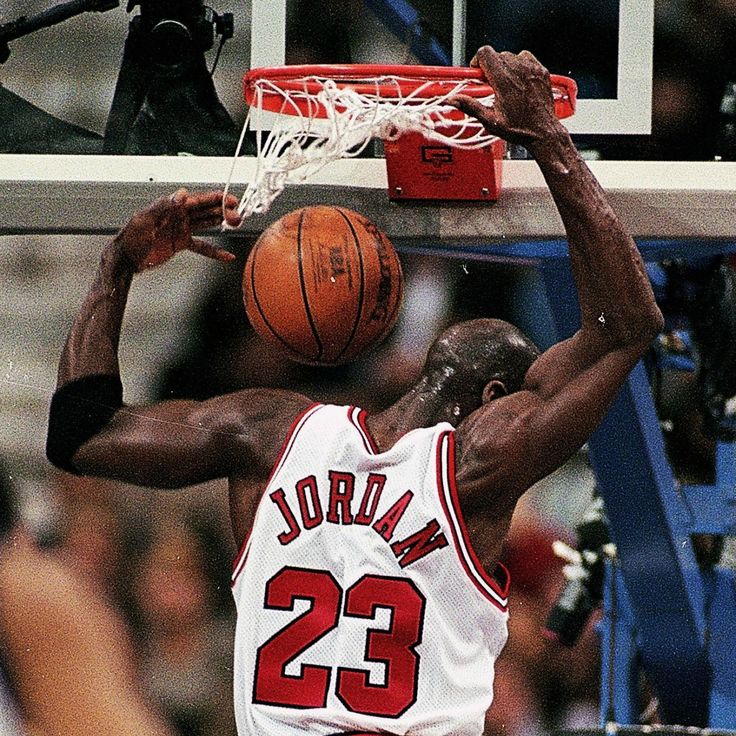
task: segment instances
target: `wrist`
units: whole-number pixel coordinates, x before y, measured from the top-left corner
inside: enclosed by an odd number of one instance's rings
[[[139,269],[137,264],[129,254],[126,247],[124,234],[121,232],[109,243],[103,251],[101,258],[100,267],[110,275],[113,279],[124,278],[131,279]]]
[[[572,162],[578,158],[578,153],[566,128],[557,120],[555,126],[547,133],[532,141],[526,146],[529,153],[542,168],[558,163],[565,166],[566,162]]]

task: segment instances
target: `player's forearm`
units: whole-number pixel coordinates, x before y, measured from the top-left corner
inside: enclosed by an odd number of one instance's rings
[[[66,471],[76,473],[80,472],[74,461],[75,454],[87,441],[105,427],[122,405],[122,386],[119,375],[118,346],[122,321],[134,268],[123,254],[117,237],[104,250],[95,279],[72,326],[62,353],[58,373],[57,388],[51,400],[46,449],[47,458],[56,466]]]
[[[71,328],[61,357],[58,374],[57,389],[77,379],[91,375],[119,375],[118,349],[121,326],[134,269],[132,265],[123,254],[116,237],[103,252],[95,279]]]
[[[638,249],[613,210],[602,188],[579,155],[561,124],[552,137],[530,147],[547,182],[567,232],[571,265],[577,286],[583,327],[595,330],[614,345],[645,341],[661,329],[662,317],[657,305]]]

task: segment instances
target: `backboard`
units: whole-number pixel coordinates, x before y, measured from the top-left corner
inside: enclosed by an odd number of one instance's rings
[[[652,113],[654,0],[600,0],[593,5],[579,0],[517,0],[491,3],[474,0],[348,0],[338,3],[318,0],[210,0],[213,11],[234,16],[234,36],[225,46],[211,81],[217,98],[238,129],[247,112],[242,93],[242,74],[250,68],[308,61],[315,62],[466,64],[478,46],[487,43],[513,51],[528,47],[554,72],[575,78],[580,88],[578,112],[567,124],[577,134],[649,134]],[[107,12],[90,12],[10,42],[11,56],[0,68],[0,179],[17,181],[68,181],[115,182],[109,192],[121,182],[143,186],[157,182],[225,182],[228,168],[208,155],[197,159],[195,179],[178,180],[179,165],[169,156],[129,157],[123,168],[101,156],[79,155],[101,153],[125,62],[126,41],[137,18],[145,11],[177,7],[159,0],[144,0],[127,13],[122,5]],[[31,17],[55,6],[51,0],[8,0],[0,17],[0,26],[24,15]],[[183,130],[208,132],[208,123],[192,123],[172,116],[158,127],[166,134]],[[31,151],[12,145],[14,134],[38,131],[39,141]],[[74,146],[66,151],[56,133],[74,139]],[[208,69],[214,65],[215,47],[204,55]],[[232,156],[235,146],[224,145],[217,157]],[[47,158],[46,154],[71,154],[61,161]],[[5,153],[29,154],[29,158],[9,158]],[[148,70],[140,66],[138,76]]]
[[[578,111],[568,124],[575,134],[627,133],[620,138],[643,137],[649,129],[652,111],[654,0],[602,0],[593,4],[578,0],[515,0],[503,3],[474,0],[344,0],[340,3],[316,0],[210,0],[217,13],[234,13],[235,35],[225,48],[213,78],[215,90],[237,125],[245,116],[241,84],[244,71],[252,67],[302,62],[377,61],[464,64],[483,42],[511,50],[530,48],[553,71],[574,77],[581,87]],[[3,216],[0,226],[4,232],[108,232],[116,228],[125,216],[154,196],[182,185],[193,187],[222,186],[228,178],[230,151],[218,157],[0,154],[0,203]],[[128,13],[121,7],[106,13],[91,13],[11,43],[12,56],[0,69],[5,87],[62,119],[102,136],[122,57],[129,22],[136,12]],[[379,218],[385,216],[385,169],[382,162],[362,159],[328,169],[314,186],[329,187],[333,201],[343,201],[355,188],[376,190],[375,210]],[[647,168],[658,180],[653,188],[676,192],[699,181],[706,206],[712,192],[729,185],[724,168],[702,164],[704,180],[691,169]],[[527,206],[515,211],[513,190],[518,189],[520,202],[528,202],[528,191],[542,192],[542,184],[528,182],[524,165],[520,178],[510,166],[504,179],[507,195],[494,212],[507,211],[506,219],[518,220],[517,232],[537,233],[534,217]],[[0,22],[49,7],[48,0],[9,0]],[[621,165],[628,178],[615,184],[625,192],[642,187],[641,170]],[[313,195],[312,191],[286,192],[273,215]],[[682,220],[674,197],[666,221],[676,223]],[[654,196],[641,217],[648,222],[636,234],[652,234],[648,218]],[[686,110],[706,109],[681,97]],[[34,205],[40,195],[48,205],[42,209]],[[89,53],[91,39],[96,40],[94,59]],[[214,49],[207,53],[208,66],[213,64]],[[722,226],[730,218],[710,218]],[[242,181],[251,170],[245,165]],[[147,0],[154,7],[160,0]]]
[[[654,0],[600,0],[594,4],[578,0],[493,3],[470,0],[435,1],[431,0],[370,0],[340,3],[341,10],[331,9],[316,22],[305,15],[308,4],[297,0],[252,0],[250,68],[305,62],[414,63],[465,66],[479,46],[489,43],[500,50],[530,49],[551,71],[573,77],[579,84],[580,100],[576,116],[566,124],[573,134],[645,134],[650,132],[653,58]]]
[[[243,120],[246,111],[241,89],[242,74],[251,68],[289,63],[314,62],[466,64],[478,46],[487,43],[514,52],[528,47],[554,72],[573,77],[578,81],[580,102],[576,117],[568,123],[572,132],[584,134],[646,134],[650,130],[653,66],[654,0],[600,0],[593,5],[579,0],[514,0],[510,2],[483,2],[479,0],[345,0],[340,3],[312,0],[209,0],[212,12],[234,17],[234,37],[225,45],[213,78],[217,95],[237,125]],[[47,113],[91,133],[79,146],[80,152],[95,152],[94,138],[104,135],[132,27],[145,10],[151,15],[175,15],[164,0],[143,0],[126,12],[122,2],[105,12],[86,12],[9,42],[10,58],[0,66],[3,122],[0,126],[0,153],[14,149],[4,144],[13,109],[4,105],[9,92]],[[0,29],[23,16],[31,18],[59,7],[51,0],[7,0],[0,16]],[[206,66],[214,66],[215,47],[206,53]],[[202,5],[202,0],[193,0],[180,7]],[[57,147],[45,152],[65,153]]]

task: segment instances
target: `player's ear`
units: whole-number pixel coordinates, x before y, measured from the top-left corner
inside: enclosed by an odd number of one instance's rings
[[[507,395],[509,395],[505,385],[501,380],[493,379],[484,388],[482,396],[482,401],[484,404]]]

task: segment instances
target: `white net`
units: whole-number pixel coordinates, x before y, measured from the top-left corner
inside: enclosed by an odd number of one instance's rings
[[[343,158],[359,156],[372,139],[392,140],[409,131],[419,132],[429,139],[458,147],[477,148],[489,145],[494,139],[477,120],[464,115],[447,101],[455,95],[468,91],[469,86],[479,84],[475,80],[443,81],[440,94],[425,98],[428,89],[437,90],[437,80],[421,83],[409,93],[402,94],[402,78],[396,75],[360,80],[359,90],[332,80],[316,77],[304,78],[304,89],[283,89],[269,79],[258,79],[254,89],[254,98],[244,125],[226,187],[229,192],[245,138],[249,132],[255,134],[256,170],[240,199],[239,212],[244,219],[255,213],[264,213],[287,185],[304,182],[330,162]],[[276,95],[280,101],[280,115],[264,113],[264,98]],[[494,98],[493,94],[480,100],[492,106]],[[307,90],[315,81],[320,86],[317,93]],[[272,126],[266,134],[267,121]]]

